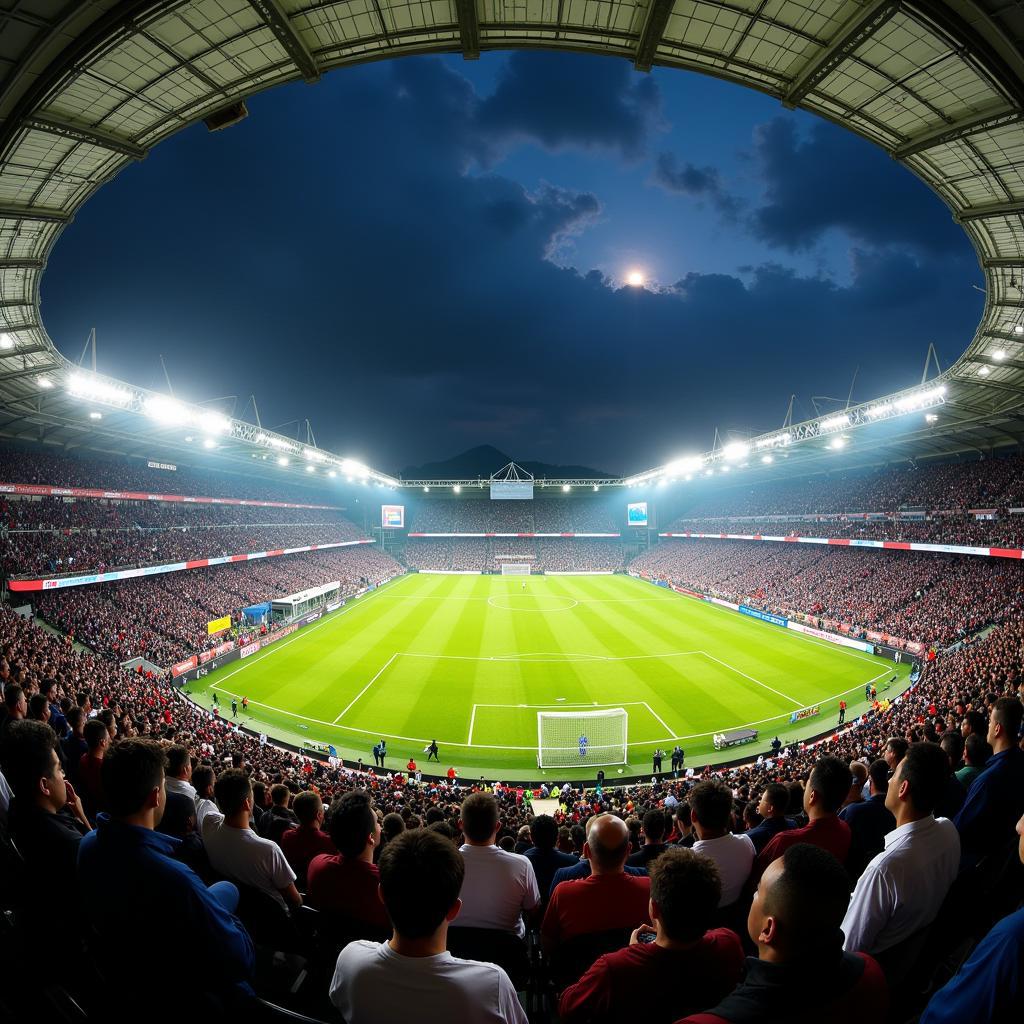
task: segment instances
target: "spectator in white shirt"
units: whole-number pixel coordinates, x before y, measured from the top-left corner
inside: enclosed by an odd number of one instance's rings
[[[379,861],[380,896],[393,926],[393,936],[386,944],[360,940],[349,943],[339,955],[330,990],[330,998],[348,1024],[407,1024],[411,1019],[466,1024],[526,1024],[527,1020],[508,975],[497,965],[455,958],[446,950],[448,926],[460,912],[459,893],[464,881],[464,859],[448,840],[428,829],[407,830],[384,847]]]
[[[260,837],[249,828],[253,804],[253,794],[249,778],[242,769],[229,769],[216,780],[214,792],[222,814],[206,814],[202,829],[203,842],[211,865],[216,871],[232,880],[261,890],[277,901],[284,910],[301,905],[301,897],[295,885],[296,876],[279,847],[271,841]]]
[[[908,938],[933,922],[958,872],[961,840],[951,820],[934,817],[933,810],[946,785],[950,765],[946,753],[936,744],[922,742],[911,744],[890,781],[885,803],[896,819],[896,827],[885,836],[885,849],[870,861],[857,883],[842,925],[846,951],[877,955]]]
[[[521,913],[536,910],[541,902],[533,865],[526,857],[505,851],[495,844],[500,825],[497,800],[489,793],[473,793],[462,803],[460,825],[466,841],[461,848],[465,864],[465,878],[462,888],[462,909],[458,926],[496,929],[514,933],[521,938],[525,938],[525,927]]]
[[[730,790],[720,782],[706,781],[698,784],[689,795],[692,825],[698,839],[693,844],[693,851],[708,858],[717,865],[721,879],[722,891],[719,907],[727,907],[737,902],[750,873],[757,852],[748,836],[735,834],[730,831],[733,811],[733,798]]]
[[[165,785],[167,793],[178,793],[186,796],[195,803],[196,799],[196,791],[191,782],[192,776],[192,767],[191,760],[188,750],[182,745],[174,744],[166,749],[167,765]]]
[[[214,800],[214,786],[216,779],[214,769],[208,765],[199,765],[192,772],[192,783],[196,793],[196,829],[201,835],[204,821],[207,815],[211,814],[221,816]]]

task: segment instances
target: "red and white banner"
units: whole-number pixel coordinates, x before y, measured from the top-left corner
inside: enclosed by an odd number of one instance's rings
[[[226,505],[283,508],[327,510],[340,510],[333,506],[200,496],[187,496],[172,494],[159,494],[144,492],[122,491],[12,483],[0,483],[0,493],[36,496],[69,497],[91,499],[106,499]]]
[[[361,539],[356,541],[337,542],[269,551],[213,557],[182,562],[89,574],[36,579],[10,579],[7,586],[13,592],[48,590],[77,586],[119,581],[225,564],[279,556],[289,554],[340,548],[375,543],[374,539]]]
[[[830,538],[808,537],[794,535],[778,536],[750,534],[707,533],[686,531],[658,533],[661,538],[721,539],[813,544],[895,550],[904,550],[1018,559],[1024,558],[1022,549],[876,540],[844,538]]]

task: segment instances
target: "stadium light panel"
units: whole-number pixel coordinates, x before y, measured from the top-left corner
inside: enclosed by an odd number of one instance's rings
[[[462,489],[460,485],[455,485],[453,488],[453,492],[457,494],[460,493]]]
[[[188,409],[180,402],[172,398],[161,395],[153,395],[145,400],[143,408],[146,415],[158,423],[165,426],[177,426],[189,424],[192,418]]]
[[[987,377],[990,373],[990,368],[986,365],[982,365],[978,371],[978,374],[983,377]]]
[[[727,473],[731,471],[731,467],[728,465],[724,465],[720,468],[722,473]]]
[[[215,412],[206,412],[199,415],[196,420],[196,424],[209,433],[213,434],[230,432],[232,427],[231,420],[219,413]]]
[[[203,442],[203,447],[209,450],[217,448],[217,443],[214,439],[210,438],[205,438]]]
[[[1003,349],[997,349],[993,354],[993,358],[997,361],[1003,361],[1006,357],[1006,351]]]
[[[599,486],[595,484],[594,486],[593,484],[593,491],[595,492],[599,491]]]
[[[1024,334],[1024,325],[1017,323],[1013,327],[1013,332],[1018,335]]]
[[[288,466],[290,461],[288,457],[282,455],[277,458],[277,464],[281,466]]]
[[[9,350],[13,349],[15,345],[14,341],[8,333],[0,333],[0,349]]]
[[[939,416],[933,413],[929,413],[925,415],[926,422],[930,423],[934,423],[938,421]]]
[[[424,493],[429,493],[430,491],[430,487],[428,486],[424,486],[423,489]]]
[[[769,464],[773,463],[774,459],[772,455],[766,454],[761,457],[761,462],[764,464]]]
[[[750,451],[750,445],[744,442],[731,442],[722,448],[722,453],[724,458],[729,461],[738,461],[746,457]]]
[[[325,456],[320,452],[312,448],[306,448],[304,451],[304,455],[307,460],[317,462],[321,462],[325,461]]]
[[[822,432],[829,432],[847,427],[850,423],[850,416],[844,413],[826,418],[819,423],[819,430]]]
[[[771,448],[790,444],[792,440],[792,435],[788,432],[771,435],[759,439],[754,443],[757,449]]]
[[[669,463],[664,469],[667,474],[676,476],[695,471],[700,469],[703,464],[703,457],[699,455],[688,455],[675,460]]]
[[[337,474],[335,470],[329,470],[328,473],[329,478],[336,478]]]
[[[833,450],[840,450],[846,447],[847,443],[847,439],[843,437],[837,437],[829,442],[829,448]]]
[[[102,380],[81,374],[74,374],[68,382],[68,393],[73,396],[109,405],[123,407],[130,403],[132,399],[132,394],[129,390],[112,385]]]
[[[91,411],[89,414],[89,418],[92,420],[102,420],[102,413],[95,411]]]
[[[54,383],[47,378],[41,376],[37,378],[37,382],[40,388],[44,390],[48,390],[54,387]]]
[[[562,488],[563,493],[568,493],[571,489],[570,485],[568,484],[564,484],[563,483]]]
[[[305,468],[307,473],[314,473],[315,471],[315,467],[311,465],[307,465]]]

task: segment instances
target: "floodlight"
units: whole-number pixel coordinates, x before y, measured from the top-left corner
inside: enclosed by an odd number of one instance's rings
[[[721,468],[721,472],[726,473],[730,472],[732,468],[728,465],[723,465]]]
[[[723,457],[727,460],[732,461],[738,461],[747,456],[750,450],[750,446],[744,442],[732,442],[724,446],[722,450]]]
[[[102,420],[102,413],[95,411],[91,411],[89,414],[89,418],[93,420]]]
[[[993,354],[993,358],[997,361],[1003,361],[1006,357],[1006,353],[1004,349],[997,349]]]
[[[564,484],[563,483],[562,488],[563,493],[568,493],[571,489],[570,485],[568,484]]]
[[[209,433],[227,433],[231,431],[231,422],[228,418],[221,414],[216,412],[207,412],[199,415],[196,420],[197,425]]]
[[[205,438],[203,442],[204,448],[209,449],[213,449],[217,447],[217,443],[214,439],[210,438]]]
[[[342,469],[347,475],[365,477],[369,474],[368,468],[356,461],[351,459],[344,459],[341,464]]]
[[[14,341],[8,333],[0,333],[0,349],[9,350],[15,347]]]
[[[277,459],[277,464],[281,466],[285,466],[289,465],[289,458],[286,456],[279,456]]]
[[[459,485],[454,485],[453,488],[453,492],[457,494],[462,492],[461,491],[461,486]]]
[[[843,448],[847,445],[847,439],[843,437],[836,437],[829,443],[829,447],[834,450],[839,450]]]
[[[925,418],[927,423],[935,423],[938,419],[938,415],[932,413],[928,413]]]
[[[1024,325],[1018,323],[1013,325],[1013,332],[1018,335],[1024,334]]]
[[[430,487],[428,486],[424,486],[423,489],[424,493],[429,493],[430,491]]]
[[[593,484],[593,491],[595,492],[599,491],[599,486],[595,484],[594,486]]]
[[[669,463],[665,468],[665,472],[671,475],[680,475],[700,469],[703,464],[703,457],[699,455],[689,455],[680,458]]]
[[[143,406],[144,412],[148,417],[165,426],[175,426],[184,425],[190,422],[192,418],[188,409],[180,402],[172,398],[162,395],[153,395],[146,399]]]
[[[991,373],[990,369],[986,364],[980,367],[978,372],[980,376],[985,377]]]
[[[325,461],[325,456],[316,449],[307,447],[304,451],[305,458],[311,461],[320,462]]]
[[[764,464],[771,464],[774,460],[773,456],[767,454],[761,457],[761,462]]]
[[[705,471],[704,476],[706,477],[710,477],[714,475],[714,471],[713,468],[709,468]]]
[[[307,465],[305,468],[308,473],[312,473],[315,472],[315,467],[311,465]]]
[[[132,393],[125,388],[117,387],[97,378],[83,374],[74,374],[68,382],[68,391],[72,396],[97,401],[109,405],[122,406],[126,405],[132,400]]]
[[[47,378],[41,376],[37,378],[37,382],[40,388],[46,390],[52,389],[54,386],[53,382]]]
[[[844,413],[826,418],[820,422],[819,429],[822,433],[844,428],[849,425],[850,419],[848,415]]]

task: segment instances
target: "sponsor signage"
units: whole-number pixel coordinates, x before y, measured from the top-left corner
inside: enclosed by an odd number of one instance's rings
[[[198,660],[195,655],[184,661],[176,664],[171,667],[171,671],[172,677],[176,678],[181,675],[197,667]]]
[[[788,620],[783,617],[744,605],[739,605],[738,609],[740,613],[785,628]]]
[[[209,621],[207,625],[208,636],[213,636],[230,628],[231,624],[231,615],[226,615],[217,619]]]
[[[154,469],[170,471],[176,471],[177,468],[176,464],[148,460],[147,466]]]
[[[261,644],[258,640],[246,645],[240,649],[240,657],[244,659],[258,652],[261,648]]]
[[[791,714],[789,721],[791,725],[812,717],[820,715],[820,705],[813,706],[795,711]]]
[[[405,508],[401,505],[381,505],[381,526],[385,529],[404,529],[404,516]]]
[[[647,527],[649,522],[648,515],[648,502],[627,503],[627,525],[631,527]]]

